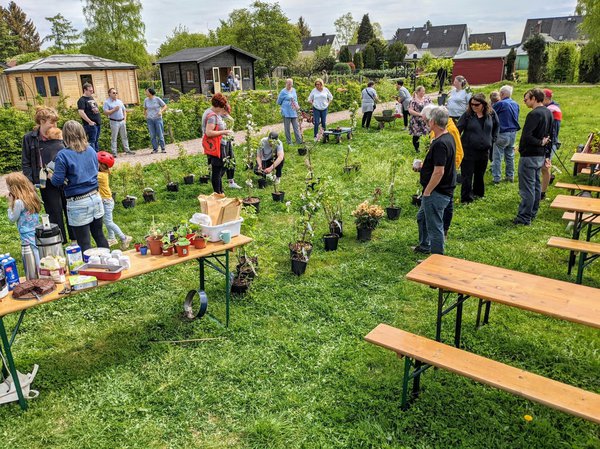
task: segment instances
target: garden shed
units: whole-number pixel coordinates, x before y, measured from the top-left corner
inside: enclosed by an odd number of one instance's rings
[[[505,78],[505,69],[507,56],[510,50],[510,48],[502,49],[474,51],[468,51],[455,56],[454,59],[453,76],[461,75],[465,77],[471,85],[495,83],[501,81]]]
[[[228,89],[226,84],[228,75],[231,71],[240,78],[240,90],[251,90],[255,88],[254,64],[258,57],[245,51],[230,45],[221,46],[185,49],[156,61],[159,66],[164,95],[171,97],[177,97],[179,93],[187,93],[191,91],[207,95],[211,95]]]
[[[38,96],[42,98],[45,105],[56,107],[61,96],[66,97],[66,105],[71,107],[75,106],[82,93],[82,85],[88,81],[94,86],[96,99],[102,101],[108,97],[108,89],[114,87],[118,89],[120,98],[126,105],[139,103],[139,95],[136,69],[135,65],[84,54],[70,54],[66,55],[54,55],[5,69],[12,105],[21,110],[27,110],[27,104],[33,104]]]

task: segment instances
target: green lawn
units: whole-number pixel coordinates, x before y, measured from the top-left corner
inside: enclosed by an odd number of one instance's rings
[[[409,248],[417,242],[416,209],[409,200],[417,188],[417,176],[410,170],[414,154],[409,136],[397,125],[382,132],[356,132],[351,159],[362,164],[360,173],[342,176],[345,145],[320,145],[313,156],[317,177],[331,177],[343,199],[346,233],[337,252],[325,253],[319,237],[327,231],[323,214],[316,222],[315,250],[303,278],[291,275],[287,243],[292,241],[305,168],[294,148],[288,150],[281,188],[292,202],[291,212],[271,200],[270,190],[255,191],[262,199],[254,249],[260,257],[260,273],[247,296],[234,300],[231,327],[225,330],[207,319],[189,324],[181,319],[184,294],[197,285],[197,264],[189,263],[39,307],[28,312],[13,349],[18,367],[24,373],[36,362],[41,368],[33,386],[41,392],[24,414],[16,404],[0,406],[0,447],[13,448],[190,448],[456,448],[600,448],[599,426],[440,370],[429,370],[421,380],[426,390],[407,412],[400,411],[402,364],[392,353],[363,342],[363,336],[381,321],[430,338],[435,334],[436,291],[403,279],[418,259]],[[502,306],[493,306],[490,325],[475,331],[476,301],[466,302],[463,333],[465,350],[599,393],[600,341],[598,330]],[[566,252],[545,247],[549,236],[568,236],[559,211],[549,209],[550,199],[560,192],[551,188],[537,220],[530,228],[511,225],[519,200],[517,184],[493,186],[488,172],[486,198],[467,206],[457,206],[447,248],[448,255],[572,282],[566,274]],[[146,173],[158,190],[159,202],[125,210],[118,204],[114,220],[137,239],[142,239],[152,217],[171,225],[198,210],[197,194],[209,192],[209,186],[181,186],[180,193],[166,193],[159,164],[147,167]],[[378,187],[386,188],[389,163],[394,160],[402,161],[397,185],[403,215],[397,223],[383,220],[370,243],[357,243],[349,212]],[[595,128],[600,119],[598,87],[554,88],[564,112],[561,134],[563,159]],[[0,250],[18,254],[18,231],[7,221],[5,200],[0,205]],[[221,278],[209,273],[209,310],[219,317],[225,312]],[[600,262],[585,271],[584,284],[600,288]],[[200,343],[170,344],[155,341],[221,337]],[[526,114],[521,86],[514,95]],[[563,172],[558,179],[570,181],[570,173]],[[450,341],[450,326],[445,327],[445,340]],[[236,177],[241,185],[244,174],[240,169]],[[16,315],[4,320],[14,325]],[[198,168],[205,160],[196,155]]]

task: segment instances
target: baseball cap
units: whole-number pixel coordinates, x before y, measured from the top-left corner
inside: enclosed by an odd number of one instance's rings
[[[274,131],[273,131],[269,133],[268,138],[270,140],[277,140],[278,138],[278,133]]]
[[[548,98],[552,98],[553,92],[552,90],[548,89],[543,89],[544,95]]]

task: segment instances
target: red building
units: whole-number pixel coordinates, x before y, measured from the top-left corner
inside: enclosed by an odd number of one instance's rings
[[[470,85],[474,85],[495,83],[503,80],[505,73],[506,57],[511,49],[497,49],[495,50],[467,51],[455,56],[454,61],[453,76],[461,75],[465,77]]]

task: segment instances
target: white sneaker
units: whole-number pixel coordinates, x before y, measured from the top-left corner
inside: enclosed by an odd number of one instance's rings
[[[132,240],[132,237],[126,235],[124,239],[122,241],[121,239],[120,249],[123,251],[127,250]]]
[[[118,243],[117,239],[113,238],[111,239],[107,239],[107,240],[109,247],[111,247],[117,245]]]
[[[230,179],[228,186],[229,184],[229,188],[237,189],[241,189],[242,187],[236,184],[235,181],[231,180]]]

